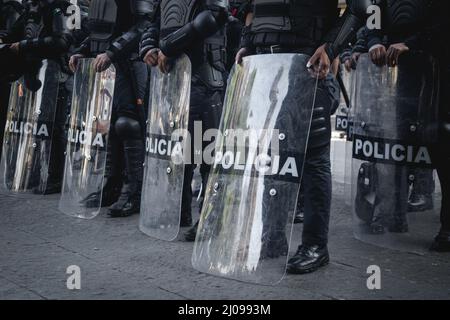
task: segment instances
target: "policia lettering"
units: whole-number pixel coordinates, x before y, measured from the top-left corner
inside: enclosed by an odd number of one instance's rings
[[[52,123],[35,123],[23,121],[13,121],[7,120],[6,122],[5,131],[9,133],[21,135],[32,135],[39,138],[44,139],[51,139],[49,132],[52,132],[51,127]]]
[[[370,137],[355,135],[354,137],[353,150],[353,158],[366,161],[387,163],[399,165],[399,164],[406,165],[432,166],[431,156],[427,147],[425,146],[409,145],[401,141],[393,140],[370,138]]]

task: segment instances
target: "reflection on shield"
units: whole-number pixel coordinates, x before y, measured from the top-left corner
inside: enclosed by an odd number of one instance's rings
[[[436,64],[432,58],[424,54],[410,53],[401,58],[398,67],[392,68],[375,66],[366,54],[360,58],[356,74],[356,88],[354,118],[354,129],[352,155],[352,203],[354,218],[354,231],[357,238],[366,242],[384,247],[414,252],[423,252],[427,250],[432,238],[439,228],[439,205],[441,197],[439,185],[433,170],[428,146],[437,140],[438,122],[438,107],[436,102],[437,88]]]
[[[306,68],[309,57],[297,54],[255,55],[244,59],[242,66],[235,66],[229,81],[220,129],[222,134],[218,137],[214,163],[208,184],[192,259],[193,265],[197,270],[219,276],[257,283],[272,284],[279,282],[285,274],[294,214],[299,190],[317,85],[317,81]]]
[[[184,55],[175,61],[169,73],[165,74],[161,73],[158,68],[153,68],[151,73],[150,88],[150,104],[147,125],[146,148],[146,155],[140,217],[140,230],[149,236],[168,241],[174,240],[178,235],[180,226],[182,191],[184,178],[184,161],[189,152],[185,153],[190,147],[187,130],[188,125],[191,79],[191,63],[188,57]]]
[[[53,124],[55,116],[60,75],[60,67],[55,61],[44,60],[37,76],[38,81],[33,81],[34,85],[38,84],[38,89],[34,91],[28,89],[31,81],[26,81],[24,77],[20,79],[12,85],[8,109],[0,169],[0,188],[7,191],[20,192],[32,190],[36,193],[42,193],[46,188],[52,143]]]
[[[101,73],[97,73],[93,66],[94,59],[81,59],[74,80],[74,87],[68,133],[68,142],[66,150],[65,171],[62,192],[59,204],[59,210],[64,213],[73,216],[86,219],[94,218],[100,212],[100,202],[92,206],[86,199],[92,194],[101,190],[106,163],[108,134],[109,132],[115,80],[115,70],[114,66]]]

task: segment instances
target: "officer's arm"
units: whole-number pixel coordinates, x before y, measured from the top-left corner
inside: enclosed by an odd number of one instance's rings
[[[159,47],[160,29],[160,23],[161,19],[160,12],[160,6],[158,5],[155,12],[153,20],[150,24],[148,28],[146,29],[142,35],[139,50],[139,55],[141,59],[144,59],[148,51]]]
[[[13,23],[9,30],[4,30],[0,36],[1,40],[2,39],[3,43],[11,43],[19,41],[23,38],[23,31],[25,27],[26,20],[26,16],[25,14],[21,14],[17,20]]]
[[[117,59],[128,56],[132,52],[138,48],[142,33],[150,26],[152,21],[155,9],[153,0],[135,0],[135,10],[134,14],[137,20],[136,24],[127,32],[122,35],[113,41],[109,47],[106,52],[109,57],[112,61],[117,61]]]
[[[217,33],[229,20],[229,6],[227,0],[205,0],[206,4],[206,9],[196,16],[194,20],[178,30],[169,35],[160,41],[160,50],[168,57],[172,57],[181,53],[187,47],[194,42],[201,41]]]
[[[325,38],[325,42],[327,43],[326,50],[330,60],[334,60],[343,49],[355,35],[358,29],[366,23],[368,16],[368,8],[374,4],[374,0],[347,0],[347,9],[343,15]]]
[[[53,35],[42,38],[27,39],[20,41],[19,45],[19,49],[31,54],[35,54],[40,56],[59,55],[64,53],[68,51],[73,41],[73,39],[70,33],[67,29],[67,18],[64,9],[59,8],[54,11],[53,16],[53,30]]]

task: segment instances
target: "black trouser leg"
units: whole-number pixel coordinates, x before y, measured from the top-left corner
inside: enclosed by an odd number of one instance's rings
[[[450,142],[449,140],[446,144],[444,141],[431,148],[431,153],[432,159],[437,171],[439,178],[441,186],[442,195],[441,218],[441,226],[443,231],[450,232],[450,165],[449,167],[450,159],[450,152],[449,148]]]
[[[304,193],[304,226],[302,240],[303,244],[309,246],[316,245],[323,246],[328,244],[328,236],[330,213],[332,185],[331,178],[330,145],[329,144],[322,147],[312,148],[307,151],[302,181]]]

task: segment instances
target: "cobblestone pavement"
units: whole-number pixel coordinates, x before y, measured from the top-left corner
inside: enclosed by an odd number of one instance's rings
[[[343,189],[336,182],[330,234],[330,245],[331,261],[330,265],[312,274],[301,276],[288,275],[277,286],[261,286],[219,278],[200,273],[191,267],[192,244],[181,241],[167,242],[151,239],[138,230],[138,216],[122,219],[108,219],[104,211],[94,220],[79,220],[64,215],[57,210],[59,196],[18,195],[0,195],[0,299],[450,299],[450,255],[431,253],[420,255],[383,249],[355,240],[352,235],[350,215],[344,204]],[[368,265],[379,265],[382,271],[382,290],[368,290],[366,285]],[[77,264],[81,269],[81,290],[67,290],[66,285],[66,267]]]

